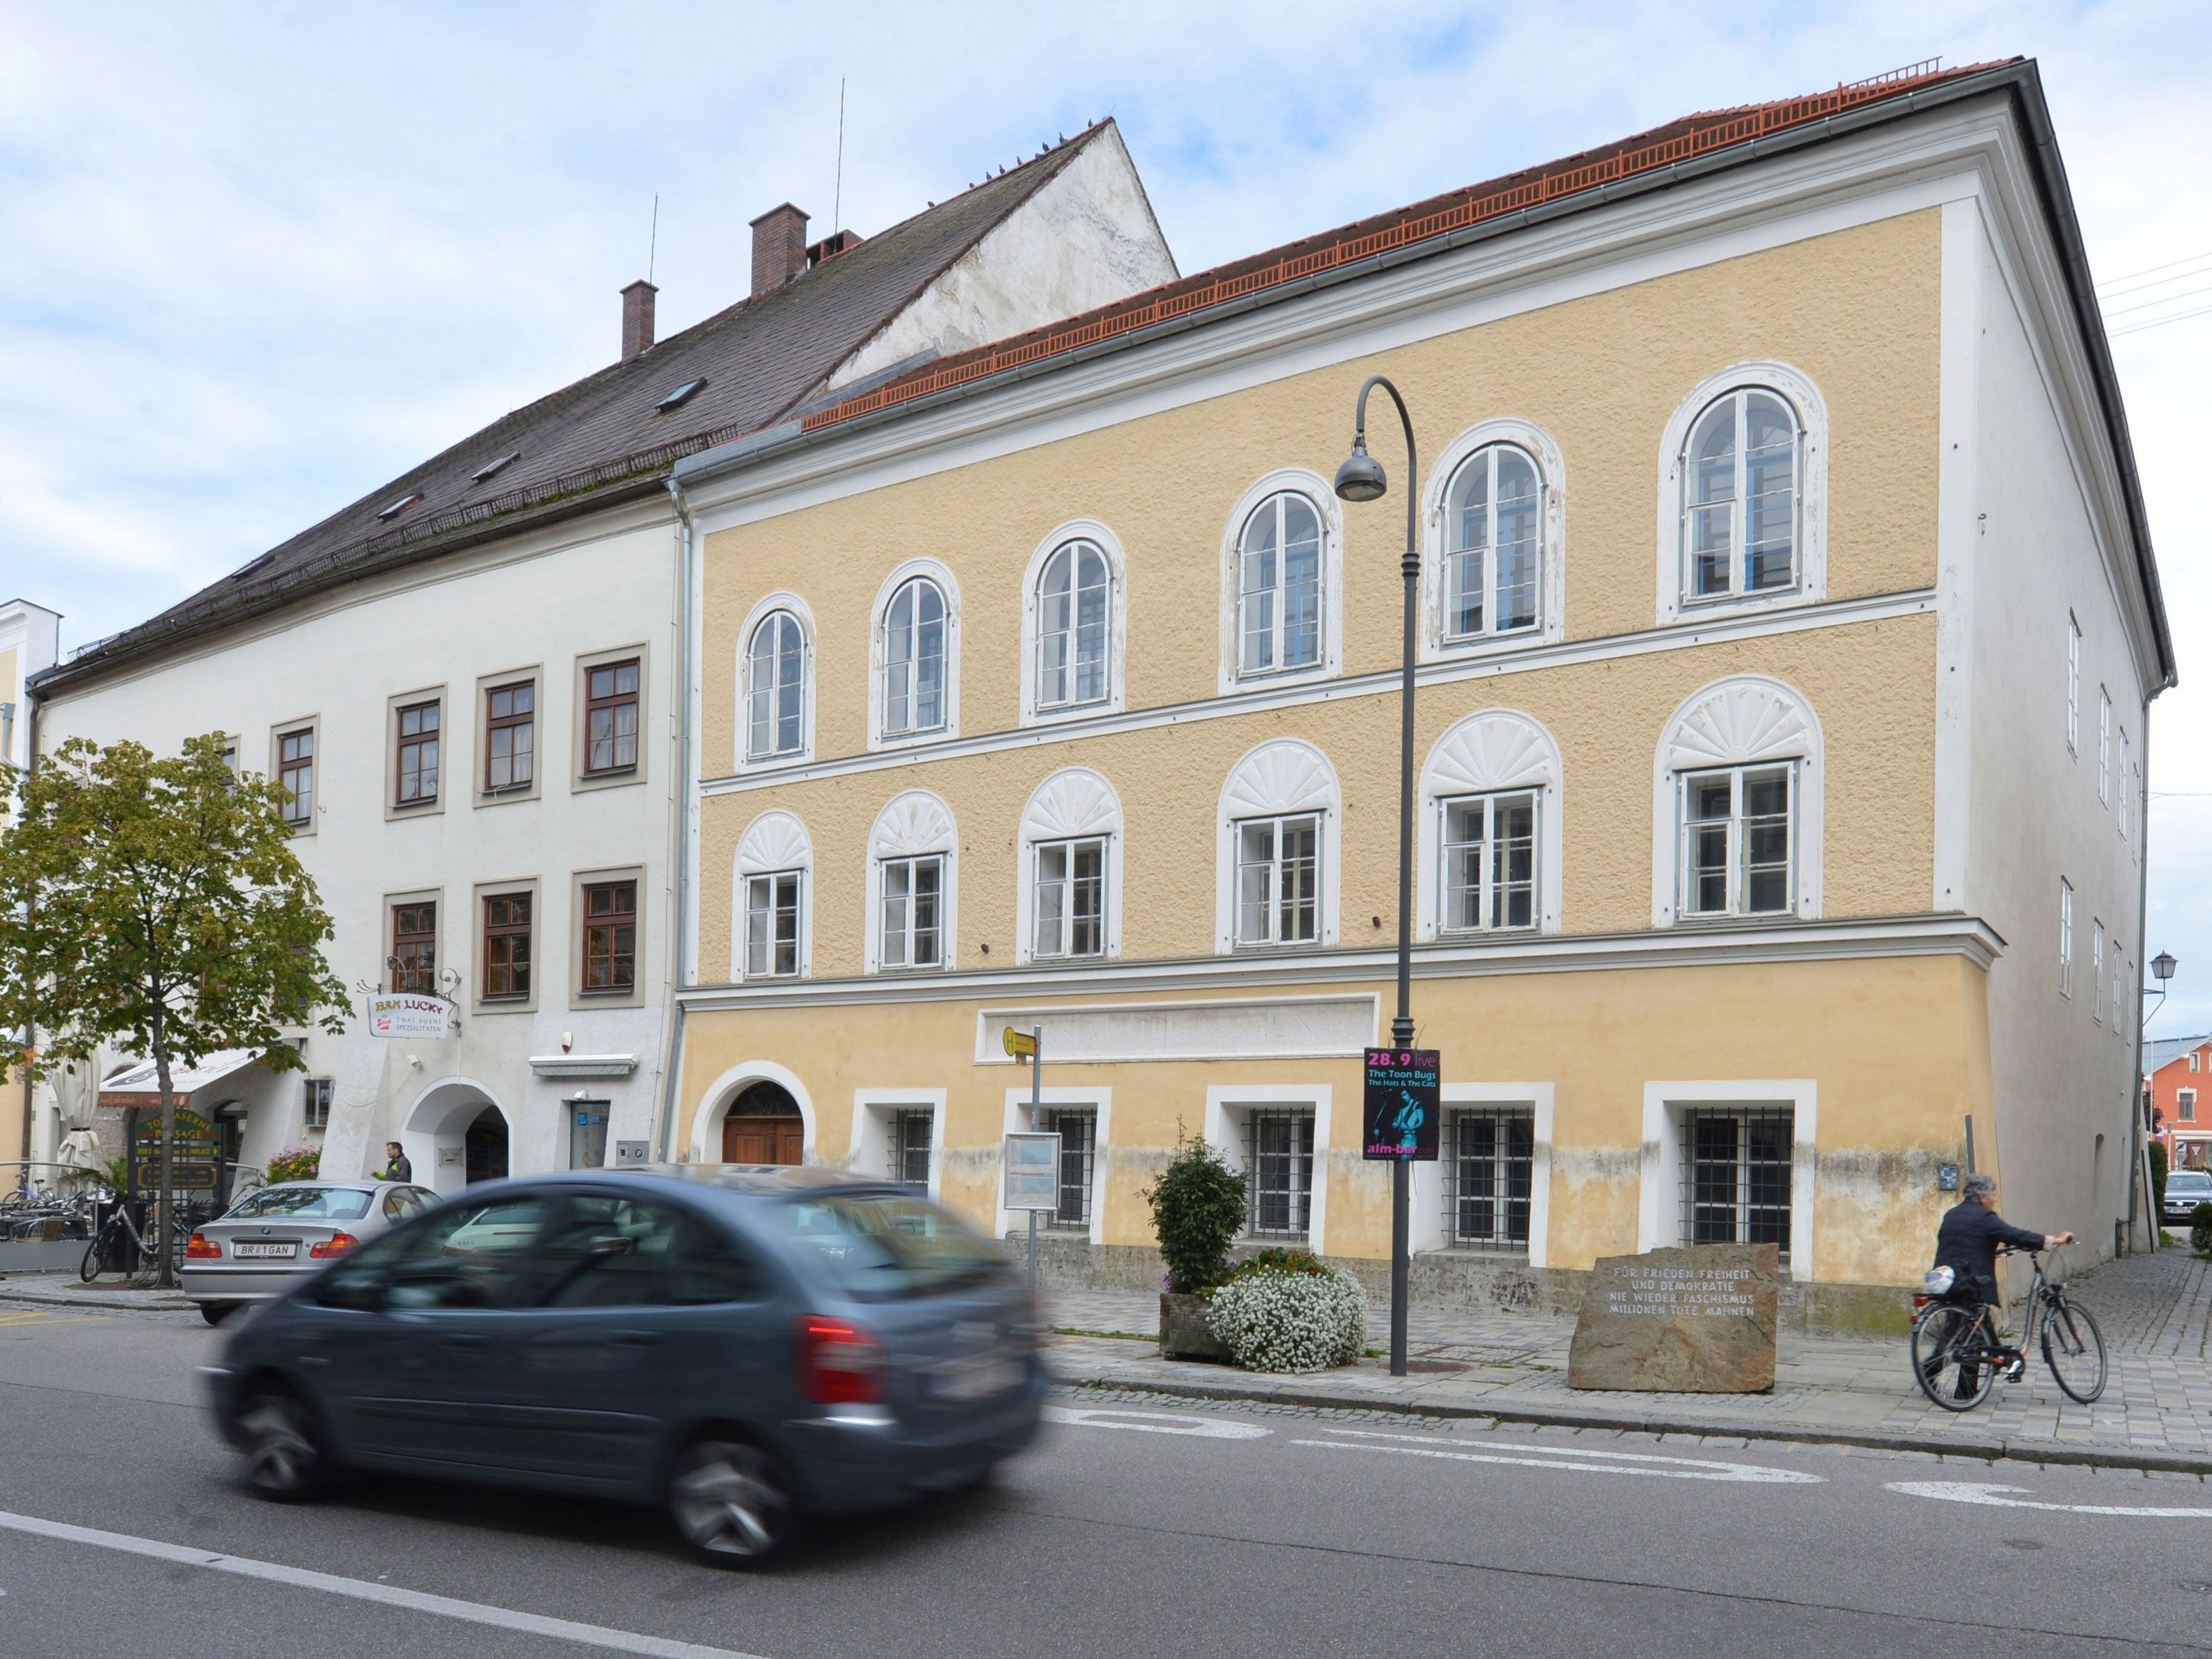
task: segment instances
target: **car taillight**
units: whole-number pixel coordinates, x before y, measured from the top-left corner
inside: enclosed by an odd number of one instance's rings
[[[341,1231],[334,1233],[329,1239],[318,1243],[311,1247],[309,1253],[310,1258],[323,1259],[343,1255],[356,1247],[360,1241],[353,1236]]]
[[[879,1402],[883,1396],[884,1352],[880,1345],[866,1329],[845,1322],[808,1316],[798,1322],[797,1382],[801,1398],[817,1405],[867,1404]]]
[[[210,1260],[221,1259],[222,1252],[220,1243],[208,1239],[202,1233],[196,1231],[191,1234],[186,1246],[185,1254],[187,1260]]]

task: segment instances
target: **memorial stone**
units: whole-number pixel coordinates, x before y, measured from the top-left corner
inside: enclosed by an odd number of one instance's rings
[[[1778,1248],[1767,1245],[1715,1244],[1659,1249],[1638,1255],[1600,1258],[1595,1267],[1570,1350],[1569,1385],[1575,1389],[1748,1394],[1770,1390],[1774,1383],[1779,1284]]]

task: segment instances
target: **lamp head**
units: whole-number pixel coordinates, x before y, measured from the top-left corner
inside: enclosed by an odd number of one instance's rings
[[[1352,452],[1339,467],[1334,480],[1334,491],[1339,497],[1350,502],[1367,502],[1379,498],[1388,491],[1387,477],[1382,465],[1367,453],[1363,434],[1356,436]]]
[[[2169,952],[2162,951],[2153,961],[2152,967],[2154,976],[2162,984],[2171,980],[2176,970],[2178,965],[2176,958]]]

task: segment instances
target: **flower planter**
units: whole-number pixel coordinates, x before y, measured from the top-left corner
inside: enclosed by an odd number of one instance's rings
[[[1233,1364],[1233,1355],[1214,1334],[1208,1319],[1209,1298],[1201,1295],[1163,1292],[1160,1298],[1160,1352],[1162,1358]]]

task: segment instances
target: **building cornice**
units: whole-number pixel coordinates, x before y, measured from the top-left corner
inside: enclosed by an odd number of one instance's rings
[[[1757,923],[1529,937],[1508,942],[1415,944],[1412,974],[1421,979],[1956,956],[1986,971],[2006,948],[2003,938],[1982,918],[1954,913],[1802,922]],[[825,980],[691,988],[677,994],[691,1013],[989,1000],[1145,995],[1223,990],[1288,989],[1385,981],[1395,973],[1395,951],[1381,946],[1322,951],[920,975],[865,975]]]

